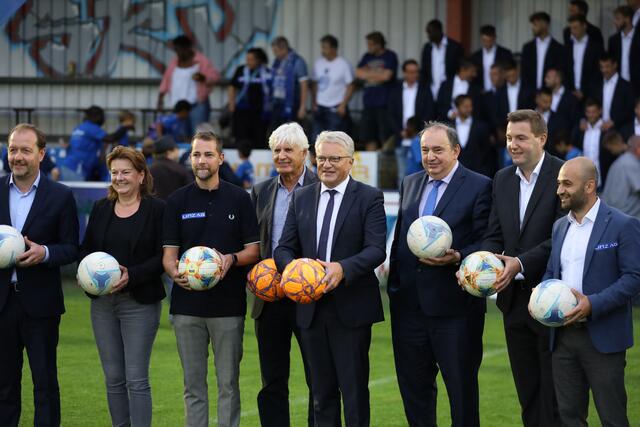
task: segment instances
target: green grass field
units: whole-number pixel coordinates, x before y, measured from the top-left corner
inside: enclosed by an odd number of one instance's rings
[[[58,366],[62,403],[62,426],[110,426],[102,373],[89,320],[89,300],[74,286],[66,286],[65,290],[67,311],[62,320],[58,353]],[[494,304],[490,302],[485,326],[484,341],[484,358],[480,373],[481,420],[483,426],[516,426],[520,424],[519,408],[509,367],[501,318]],[[165,303],[160,327],[153,351],[151,365],[151,381],[154,407],[153,422],[154,426],[180,426],[184,424],[182,392],[182,374],[173,332],[167,320],[167,306]],[[406,426],[402,404],[395,377],[388,312],[385,300],[386,321],[374,326],[370,356],[371,362],[370,385],[372,426]],[[242,404],[242,426],[259,426],[256,398],[260,385],[260,375],[253,321],[248,319],[245,326],[244,355],[241,366],[240,385]],[[299,352],[294,344],[290,385],[290,401],[293,426],[304,426],[307,400]],[[631,426],[640,426],[640,350],[638,345],[627,353],[626,382]],[[32,389],[29,371],[25,362],[22,393],[23,413],[21,425],[33,425]],[[442,426],[450,425],[449,410],[445,387],[439,378],[438,423]],[[210,413],[211,425],[216,425],[216,393],[213,366],[211,361],[209,378],[210,390]],[[640,334],[640,315],[636,313],[634,319],[636,343]],[[592,403],[590,414],[590,425],[600,425]]]

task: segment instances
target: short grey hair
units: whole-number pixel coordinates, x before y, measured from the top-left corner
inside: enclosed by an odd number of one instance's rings
[[[450,126],[445,123],[436,121],[432,121],[425,123],[424,129],[419,133],[421,140],[425,132],[435,129],[442,130],[446,132],[447,138],[452,149],[455,149],[456,146],[460,146],[459,140],[457,132],[454,128]]]
[[[302,127],[298,123],[292,122],[281,125],[272,132],[269,138],[268,144],[272,152],[278,144],[283,142],[306,151],[309,147],[309,143],[306,135]]]
[[[346,149],[348,155],[352,157],[355,151],[354,141],[347,133],[340,131],[323,131],[317,136],[315,143],[315,149],[317,154],[318,148],[320,144],[325,142],[338,144],[339,145]]]

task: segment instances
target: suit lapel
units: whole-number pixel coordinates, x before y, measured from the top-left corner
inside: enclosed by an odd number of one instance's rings
[[[137,244],[145,224],[150,220],[149,218],[151,211],[150,201],[146,198],[142,198],[137,215],[134,214],[133,223],[133,233],[132,238],[130,242],[130,249],[132,255],[133,250]]]
[[[9,175],[2,179],[0,187],[0,200],[1,204],[0,209],[0,224],[11,225],[10,211],[9,204]]]
[[[520,230],[523,231],[532,215],[534,209],[545,190],[548,185],[550,185],[550,172],[551,172],[549,160],[549,154],[546,154],[539,175],[528,203]]]
[[[269,195],[265,205],[265,210],[262,212],[268,212],[267,219],[266,217],[267,222],[266,227],[268,236],[272,236],[271,235],[273,228],[273,217],[275,213],[274,207],[277,196],[279,185],[279,176],[269,184],[265,192]],[[269,241],[265,242],[267,251],[266,252],[270,257],[273,250],[271,240],[270,238]]]
[[[595,250],[596,243],[599,242],[610,220],[611,210],[601,201],[597,216],[587,245],[583,273],[583,280],[588,269]]]
[[[560,269],[561,263],[561,258],[560,260],[562,249],[562,245],[565,239],[570,225],[569,221],[565,218],[563,219],[562,228],[558,230],[560,231],[555,241],[551,243],[558,248],[554,256],[554,267],[555,265],[554,273],[554,277],[559,278],[561,273]]]
[[[427,184],[429,176],[426,172],[420,172],[423,174],[422,179],[411,188],[407,193],[410,199],[408,210],[409,214],[409,218],[404,219],[412,221],[421,216],[420,205],[421,197]]]
[[[444,209],[453,198],[456,193],[463,183],[466,175],[464,167],[460,163],[457,169],[452,178],[450,182],[447,186],[444,193],[441,198],[437,204],[435,209],[433,213],[434,216],[440,216]]]
[[[519,232],[520,228],[519,210],[520,190],[520,181],[519,177],[515,173],[515,168],[514,168],[507,185],[507,190],[505,193],[508,195],[510,207],[510,211],[512,216],[512,224],[514,232]]]
[[[356,197],[356,193],[357,183],[350,177],[347,187],[343,196],[337,216],[333,234],[332,239],[331,245],[332,251],[343,224]]]
[[[47,179],[44,175],[41,175],[40,181],[37,188],[34,200],[24,224],[22,230],[22,236],[28,236],[28,231],[29,227],[39,213],[45,211],[44,207],[45,203],[47,188],[48,184]]]

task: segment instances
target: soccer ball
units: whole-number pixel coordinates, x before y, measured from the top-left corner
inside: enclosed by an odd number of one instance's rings
[[[88,293],[96,296],[108,294],[116,283],[121,279],[121,273],[118,261],[112,256],[104,252],[93,252],[82,259],[78,267],[77,276],[78,282],[83,289]]]
[[[493,253],[486,251],[477,251],[467,256],[462,262],[459,269],[459,274],[465,290],[472,295],[479,297],[487,297],[496,293],[495,286],[497,277],[501,274],[504,269],[504,265]]]
[[[25,245],[24,238],[18,230],[8,225],[0,225],[0,268],[2,269],[11,267],[16,264],[16,258],[20,255],[25,252]]]
[[[219,282],[222,271],[222,260],[218,252],[213,249],[203,246],[195,246],[184,252],[180,259],[178,267],[178,272],[185,275],[192,290],[202,291],[211,289]]]
[[[274,260],[271,257],[260,262],[253,267],[248,274],[247,279],[247,286],[250,291],[259,298],[268,302],[272,302],[283,298],[285,295],[280,285],[281,280],[281,276],[278,272]]]
[[[565,282],[555,279],[549,279],[541,283],[533,289],[529,302],[528,307],[529,312],[532,317],[544,325],[552,327],[558,327],[564,325],[566,313],[573,309],[577,304],[577,300],[571,291],[571,289]]]
[[[426,258],[439,257],[445,254],[445,251],[451,248],[452,240],[452,233],[450,228],[446,222],[438,217],[432,216],[422,216],[414,221],[409,228],[407,236],[407,241],[410,251],[419,258]]]
[[[324,268],[320,263],[315,260],[307,258],[300,258],[292,261],[287,265],[282,275],[281,287],[287,297],[298,303],[307,304],[320,299],[324,293],[325,285],[320,283],[326,274]]]

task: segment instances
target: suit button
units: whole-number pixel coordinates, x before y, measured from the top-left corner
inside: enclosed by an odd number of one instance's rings
[[[420,267],[418,267],[417,270],[420,274],[422,272],[422,268]]]

